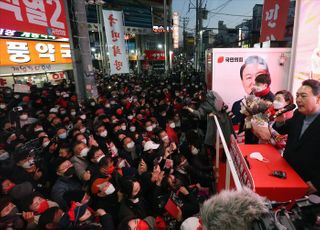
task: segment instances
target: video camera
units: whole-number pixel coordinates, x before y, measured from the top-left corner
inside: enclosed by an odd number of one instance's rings
[[[293,208],[289,211],[284,208],[274,209],[274,205],[272,205],[270,201],[267,205],[270,211],[270,212],[265,214],[261,217],[253,221],[252,226],[252,230],[285,230],[283,229],[292,230],[297,230],[304,229],[308,230],[315,229],[320,229],[320,225],[319,221],[320,217],[320,197],[315,195],[311,195],[304,198],[296,200]]]

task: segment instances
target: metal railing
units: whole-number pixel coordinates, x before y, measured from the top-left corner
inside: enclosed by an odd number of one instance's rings
[[[231,174],[237,190],[242,190],[242,185],[238,176],[234,163],[230,154],[230,152],[225,139],[223,133],[216,115],[214,115],[214,118],[217,129],[216,136],[216,163],[215,168],[216,166],[216,170],[219,170],[220,152],[220,139],[223,146],[224,152],[226,156],[227,160],[226,161],[226,172],[225,185],[225,189],[228,190],[230,189],[230,172]]]

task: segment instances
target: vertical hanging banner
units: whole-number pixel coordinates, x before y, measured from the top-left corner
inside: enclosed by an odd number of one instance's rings
[[[270,40],[276,40],[280,41],[284,39],[286,23],[287,22],[289,6],[290,4],[290,0],[280,0],[282,1],[274,0],[265,0],[264,2],[262,20],[261,27],[260,42],[262,42]]]
[[[172,33],[173,39],[173,48],[177,49],[178,47],[179,49],[179,16],[177,12],[174,12],[173,15],[173,35]]]
[[[110,74],[116,74],[129,73],[128,60],[127,56],[126,51],[124,36],[124,29],[123,22],[122,11],[117,11],[103,10],[103,15],[106,34],[108,51],[109,52],[110,70],[111,70]]]
[[[29,32],[62,37],[68,37],[68,35],[65,12],[64,7],[64,0],[44,0],[38,1],[22,0],[0,0],[0,22],[1,28],[9,29],[11,30]]]

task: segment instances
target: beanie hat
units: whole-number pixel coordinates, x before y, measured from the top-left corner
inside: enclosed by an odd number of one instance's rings
[[[16,185],[10,190],[9,195],[15,200],[20,200],[26,197],[31,195],[33,192],[33,185],[29,182],[27,181]]]
[[[46,229],[46,224],[52,223],[53,220],[56,212],[59,208],[57,207],[51,207],[53,208],[49,208],[44,212],[42,213],[39,219],[38,225],[39,229]]]
[[[131,196],[133,189],[133,181],[128,179],[124,179],[121,183],[120,185],[122,193],[126,196],[129,197]]]

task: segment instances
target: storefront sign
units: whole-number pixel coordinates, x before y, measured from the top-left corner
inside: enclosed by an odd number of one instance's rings
[[[114,74],[129,73],[128,61],[125,47],[124,36],[124,28],[122,18],[122,11],[116,11],[104,10],[103,13],[104,22],[106,34],[110,63],[111,75]]]
[[[164,61],[165,59],[165,52],[162,50],[146,50],[144,51],[145,55],[145,60],[154,61]],[[173,61],[174,54],[172,52],[172,57],[171,57]]]
[[[174,31],[174,27],[172,26],[162,27],[164,26],[153,26],[153,32],[158,33],[163,33],[172,32]]]
[[[5,76],[15,74],[21,74],[40,73],[49,72],[65,70],[72,70],[72,65],[71,63],[69,64],[58,64],[52,65],[48,64],[38,65],[30,65],[10,66],[0,66],[0,76]]]
[[[20,32],[13,30],[0,28],[0,37],[21,38],[31,39],[44,40],[55,40],[56,38],[56,36],[45,35],[41,34],[25,32]]]
[[[27,40],[1,39],[0,40],[0,54],[1,52],[0,61],[0,66],[17,65],[23,65],[46,64],[54,64],[71,63],[72,61],[71,56],[70,43],[60,42],[35,41]]]
[[[66,76],[64,72],[56,72],[54,73],[47,73],[48,81],[55,82],[60,81],[67,78],[66,77]]]
[[[45,1],[43,0],[39,1],[21,0],[1,0],[0,5],[1,25],[6,25],[6,28],[9,29],[19,31],[26,31],[35,33],[51,35],[64,37],[68,37],[68,35],[64,5],[64,0],[49,0]]]
[[[30,93],[30,87],[29,85],[19,84],[14,84],[14,92],[19,93]]]
[[[15,83],[14,80],[13,76],[8,76],[6,77],[1,77],[0,80],[0,87],[8,87],[12,88],[12,87],[14,84]]]

